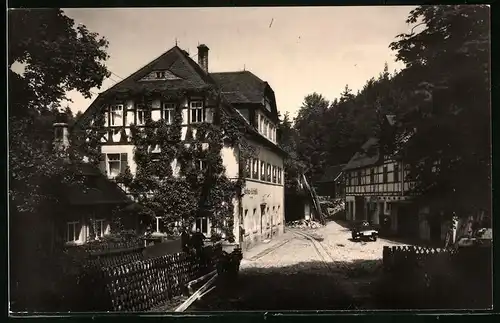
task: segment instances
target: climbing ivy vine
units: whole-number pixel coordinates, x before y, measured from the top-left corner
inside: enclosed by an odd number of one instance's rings
[[[131,126],[131,143],[134,147],[134,159],[136,166],[135,177],[128,166],[117,178],[117,182],[122,183],[141,205],[147,214],[152,217],[161,217],[168,234],[174,234],[178,227],[190,228],[198,216],[210,218],[212,237],[219,238],[223,235],[230,240],[234,239],[233,233],[234,221],[234,200],[242,197],[246,167],[242,167],[256,152],[244,138],[245,126],[237,117],[221,111],[221,94],[211,89],[202,92],[184,91],[161,93],[147,92],[135,93],[133,96],[136,102],[142,103],[147,112],[144,127]],[[213,122],[187,125],[186,139],[182,140],[182,103],[184,99],[197,95],[206,98],[206,107],[213,110]],[[221,153],[224,146],[238,148],[240,169],[238,179],[231,179],[226,176]],[[169,124],[163,118],[154,122],[151,117],[152,101],[159,98],[163,102],[176,102],[173,121]]]

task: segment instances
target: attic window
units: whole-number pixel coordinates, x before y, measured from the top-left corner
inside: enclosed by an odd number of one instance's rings
[[[165,77],[165,72],[163,71],[160,71],[156,72],[156,78],[160,79],[164,79]]]

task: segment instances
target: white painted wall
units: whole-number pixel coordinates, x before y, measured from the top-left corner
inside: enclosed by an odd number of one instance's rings
[[[238,178],[239,174],[238,150],[238,148],[228,147],[229,146],[224,146],[221,150],[221,152],[222,162],[226,170],[226,177],[234,179]]]

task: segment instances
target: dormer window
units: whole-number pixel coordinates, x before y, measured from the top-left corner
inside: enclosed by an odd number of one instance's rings
[[[165,77],[165,72],[163,71],[160,71],[156,72],[156,78],[159,79],[164,79]]]
[[[190,103],[191,119],[191,123],[201,123],[206,121],[206,117],[205,110],[203,106],[203,102],[201,101],[192,101]]]

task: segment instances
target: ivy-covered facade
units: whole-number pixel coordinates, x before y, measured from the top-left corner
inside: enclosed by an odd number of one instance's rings
[[[286,154],[277,146],[276,129],[278,114],[273,91],[268,84],[249,72],[219,73],[208,73],[208,47],[199,45],[199,63],[194,62],[185,51],[176,46],[116,85],[99,95],[78,121],[75,133],[84,134],[87,148],[87,158],[111,178],[119,183],[149,217],[153,230],[173,234],[182,227],[189,230],[197,228],[214,239],[223,237],[240,243],[245,247],[283,232],[284,221],[283,160]]]

